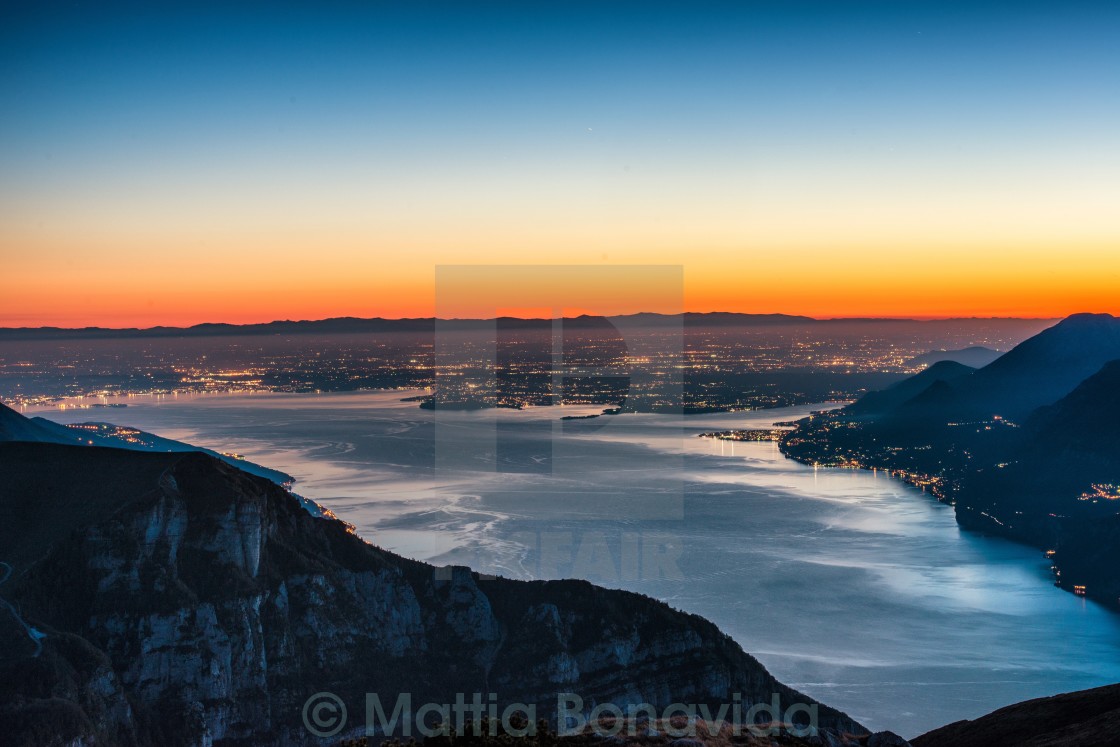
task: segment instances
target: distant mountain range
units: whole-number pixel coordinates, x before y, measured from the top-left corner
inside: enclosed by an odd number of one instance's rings
[[[430,334],[440,330],[469,329],[496,322],[506,329],[551,329],[552,319],[525,319],[507,316],[494,319],[453,319],[413,318],[394,319],[345,317],[316,320],[293,321],[287,320],[253,324],[204,323],[187,327],[116,328],[94,327],[76,328],[42,327],[0,328],[0,340],[73,339],[105,339],[318,334],[366,334],[400,332]],[[1035,323],[1046,320],[1009,318],[1003,319],[964,318],[957,320],[916,320],[901,318],[850,318],[818,319],[806,316],[779,314],[750,314],[723,312],[698,313],[691,312],[682,314],[643,313],[613,316],[608,319],[640,327],[683,326],[687,328],[813,326],[885,324],[942,324],[954,321],[969,323],[1000,321]],[[584,315],[564,318],[564,325],[570,329],[606,327],[607,317]]]
[[[781,442],[786,454],[809,463],[887,469],[954,504],[961,525],[1005,536],[1051,551],[1058,585],[1116,607],[1120,598],[1120,319],[1104,314],[1079,314],[1068,318],[1024,342],[986,366],[976,369],[945,360],[884,390],[872,392],[842,410],[806,419]]]

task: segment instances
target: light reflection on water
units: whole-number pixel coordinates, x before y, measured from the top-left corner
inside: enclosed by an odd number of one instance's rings
[[[313,395],[267,395],[129,400],[129,409],[39,412],[63,423],[106,419],[245,457],[296,476],[296,491],[328,506],[367,539],[408,556],[516,577],[578,575],[601,584],[640,591],[712,620],[788,683],[846,711],[872,728],[888,728],[909,736],[1019,700],[1120,681],[1120,618],[1051,586],[1046,561],[1033,549],[960,532],[950,508],[880,473],[810,468],[784,459],[773,443],[734,443],[695,438],[701,432],[734,428],[766,428],[775,420],[795,419],[812,408],[695,416],[628,415],[559,423],[559,415],[585,411],[571,409],[436,414],[399,401],[408,392]],[[489,458],[437,469],[436,433],[444,444],[494,442]]]

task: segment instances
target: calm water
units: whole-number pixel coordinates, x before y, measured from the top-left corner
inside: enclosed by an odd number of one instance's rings
[[[871,728],[891,729],[909,737],[951,721],[975,717],[1013,701],[1120,681],[1120,617],[1052,587],[1046,560],[1030,548],[959,532],[949,508],[885,476],[846,470],[818,470],[785,460],[772,443],[734,443],[695,438],[702,431],[757,427],[800,416],[812,408],[697,416],[629,415],[560,422],[573,408],[471,413],[433,413],[399,401],[400,393],[359,393],[322,395],[257,395],[132,399],[127,409],[40,412],[61,422],[109,420],[246,457],[296,476],[296,491],[326,505],[375,543],[421,560],[471,565],[483,571],[521,578],[576,576],[649,594],[714,621],[785,682],[847,712]]]

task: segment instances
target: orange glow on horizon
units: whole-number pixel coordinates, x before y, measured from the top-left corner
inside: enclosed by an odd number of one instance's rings
[[[448,265],[676,266],[683,271],[683,294],[664,307],[641,278],[616,280],[611,292],[586,301],[557,282],[546,291],[560,306],[596,308],[606,315],[653,311],[780,313],[818,317],[1001,317],[1056,318],[1087,310],[1120,315],[1120,240],[1084,236],[1064,242],[1048,238],[999,240],[992,234],[974,242],[914,230],[916,238],[851,230],[826,241],[790,222],[787,236],[777,224],[767,234],[749,242],[733,238],[748,231],[693,231],[698,237],[685,241],[691,226],[679,225],[669,237],[629,226],[603,227],[602,234],[578,225],[565,232],[550,224],[523,231],[471,233],[467,225],[454,243],[444,229],[372,238],[376,232],[282,234],[272,230],[248,235],[217,230],[195,234],[155,229],[135,235],[104,229],[77,238],[62,229],[0,231],[5,287],[0,299],[0,327],[122,327],[183,326],[209,322],[240,324],[339,317],[431,317],[437,312],[436,269]],[[480,290],[474,303],[440,316],[492,316],[485,304],[532,308],[547,304],[531,294],[515,299]]]
[[[446,39],[409,13],[327,14],[313,22],[287,14],[217,14],[214,36],[153,15],[63,32],[65,13],[43,13],[11,51],[0,86],[8,104],[0,129],[0,326],[135,327],[354,317],[427,317],[440,313],[435,268],[450,265],[669,265],[683,268],[683,292],[666,307],[643,281],[621,281],[594,303],[561,286],[548,289],[550,307],[595,308],[605,314],[679,310],[793,314],[819,317],[1059,317],[1084,310],[1120,314],[1120,147],[1110,26],[1093,13],[1028,13],[1008,25],[1003,11],[981,8],[967,23],[955,14],[837,14],[838,27],[739,2],[731,15],[683,13],[684,27],[619,11],[585,26],[578,13],[516,13],[516,24],[469,12],[463,19],[478,37],[448,27]],[[489,304],[533,308],[546,303],[479,292],[450,310],[471,317]],[[920,40],[911,34],[918,16],[945,26]],[[364,23],[392,44],[354,43]]]
[[[430,278],[391,285],[371,281],[369,286],[294,282],[251,286],[236,290],[214,285],[163,290],[157,293],[122,282],[111,289],[98,284],[24,281],[9,287],[0,305],[0,327],[125,327],[184,326],[212,322],[246,324],[285,320],[308,320],[338,317],[432,317],[436,310],[434,283]],[[1105,274],[1093,279],[1048,282],[995,286],[985,278],[964,279],[952,287],[935,282],[896,285],[881,279],[800,277],[796,282],[776,283],[690,275],[686,266],[683,309],[690,312],[782,313],[820,318],[883,317],[928,318],[973,317],[1057,318],[1084,311],[1120,314],[1114,277]],[[574,302],[567,305],[608,315],[648,312],[672,313],[680,308],[679,301],[664,308],[643,293],[621,293],[606,306]],[[443,311],[442,317],[486,317],[510,313],[510,306],[487,311],[484,297],[477,306]],[[512,308],[542,308],[538,305],[523,304]]]
[[[92,195],[70,202],[13,204],[0,211],[0,262],[5,280],[0,300],[0,326],[183,326],[206,322],[244,323],[337,317],[429,317],[437,312],[436,268],[451,265],[675,266],[683,269],[683,297],[663,310],[641,279],[617,281],[601,314],[680,310],[794,314],[818,317],[1060,317],[1085,310],[1120,314],[1120,233],[1103,204],[1108,192],[1003,194],[991,202],[956,197],[954,202],[936,203],[935,194],[847,193],[839,184],[833,193],[785,194],[780,189],[740,195],[719,181],[729,191],[686,199],[679,194],[603,193],[577,199],[525,190],[522,195],[478,189],[430,204],[413,192],[385,196],[384,206],[301,192],[274,204],[233,194],[200,192],[190,211],[178,211],[156,195],[149,200]],[[506,306],[544,306],[531,297],[492,300]],[[561,306],[588,305],[574,293]],[[566,289],[554,286],[548,293],[555,300]],[[1071,181],[1085,191],[1100,185]]]

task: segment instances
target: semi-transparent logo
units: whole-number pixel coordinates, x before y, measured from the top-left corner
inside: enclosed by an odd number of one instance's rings
[[[488,530],[501,521],[501,537],[488,537],[465,564],[532,578],[580,577],[599,582],[681,577],[677,561],[682,550],[672,529],[683,517],[684,493],[680,418],[683,405],[683,274],[681,266],[627,266],[455,265],[436,268],[435,376],[429,403],[434,424],[436,481],[452,492],[460,490],[463,510],[478,511],[479,526]]]

